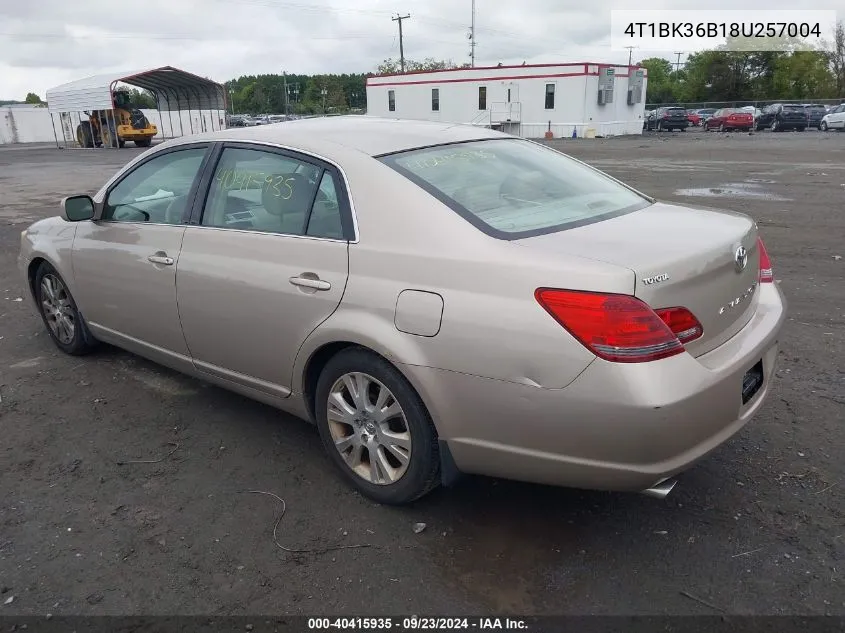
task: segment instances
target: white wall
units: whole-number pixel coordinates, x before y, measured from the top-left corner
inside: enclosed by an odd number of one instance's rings
[[[579,136],[585,136],[589,129],[597,135],[641,134],[645,100],[632,106],[627,105],[628,66],[615,67],[614,94],[613,103],[602,106],[598,105],[598,64],[567,64],[553,65],[464,69],[429,73],[419,73],[369,78],[367,88],[368,114],[375,116],[474,124],[488,126],[509,118],[521,124],[520,135],[531,138],[541,138],[550,127],[556,137],[570,137],[574,128]],[[555,84],[555,103],[553,109],[545,109],[546,84]],[[479,89],[482,85],[487,87],[487,110],[479,110]],[[432,91],[439,88],[440,111],[432,111]],[[395,93],[395,112],[388,109],[390,89]],[[511,105],[506,104],[508,88],[511,92]]]
[[[55,143],[57,137],[60,145],[75,146],[75,131],[81,113],[72,113],[64,119],[65,126],[60,115],[54,114],[52,118],[46,108],[26,107],[0,107],[0,144],[43,142]],[[161,118],[156,110],[142,110],[152,124],[158,125],[159,133],[155,138],[158,140],[219,129],[225,126],[225,113],[221,111],[201,111],[163,112]]]

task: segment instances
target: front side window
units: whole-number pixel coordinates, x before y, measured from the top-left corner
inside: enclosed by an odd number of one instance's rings
[[[120,181],[108,194],[103,209],[101,220],[120,222],[146,222],[164,224],[181,224],[187,207],[189,194],[196,178],[206,152],[206,147],[186,149],[165,153],[141,164]]]
[[[478,110],[487,110],[487,88],[484,86],[478,88]]]
[[[555,105],[555,84],[546,84],[545,91],[545,109],[554,109]]]
[[[432,91],[432,111],[439,111],[439,89],[435,88]]]
[[[395,97],[395,90],[388,90],[388,103],[389,111],[393,112],[396,108]]]
[[[389,155],[379,159],[414,182],[483,231],[500,239],[513,239],[566,229],[603,220],[649,206],[651,202],[605,175],[547,147],[519,139],[499,139],[446,145]]]
[[[323,168],[280,154],[259,150],[236,148],[225,148],[214,173],[202,218],[202,225],[223,228],[231,228],[297,235],[302,235],[306,232],[309,213],[321,182]]]

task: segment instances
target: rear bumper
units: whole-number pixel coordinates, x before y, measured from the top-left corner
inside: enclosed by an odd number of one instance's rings
[[[458,469],[465,472],[554,485],[607,490],[642,490],[684,470],[730,438],[752,418],[766,398],[776,366],[779,332],[785,317],[785,304],[775,283],[761,286],[758,311],[746,327],[722,346],[698,358],[683,354],[656,362],[641,364],[615,364],[596,359],[576,380],[564,389],[539,388],[429,368],[402,366],[428,404],[442,440],[447,442]],[[741,387],[744,374],[762,359],[764,385],[746,405],[742,404]]]

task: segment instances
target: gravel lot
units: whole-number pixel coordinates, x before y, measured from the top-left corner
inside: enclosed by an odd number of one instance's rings
[[[661,199],[736,209],[757,219],[789,303],[790,317],[783,336],[779,373],[765,408],[737,437],[687,473],[667,500],[543,487],[471,477],[404,510],[377,506],[351,491],[331,470],[315,429],[274,410],[110,348],[83,360],[56,351],[28,299],[15,267],[20,232],[30,221],[56,213],[58,199],[67,193],[91,191],[139,150],[74,151],[34,146],[0,147],[0,593],[0,614],[408,614],[412,613],[637,614],[845,614],[845,258],[845,182],[845,134],[708,134],[692,132],[612,139],[553,141],[568,152]],[[287,500],[287,514],[278,526],[279,543],[292,549],[364,544],[370,547],[304,554],[287,554],[273,543],[273,527],[281,505],[271,497],[246,492],[269,491]],[[156,463],[117,465],[124,460],[159,460],[174,448],[179,449]],[[419,521],[428,527],[417,535],[412,528]]]

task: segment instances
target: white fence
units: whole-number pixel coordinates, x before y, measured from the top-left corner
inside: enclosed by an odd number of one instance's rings
[[[76,129],[80,114],[74,113],[65,116],[53,115],[52,119],[47,109],[42,107],[32,107],[15,106],[11,107],[0,107],[0,145],[6,144],[44,142],[58,143],[63,146],[76,146]],[[158,110],[142,110],[149,120],[158,127],[159,133],[154,139],[158,140],[225,128],[225,112],[215,110],[171,112],[163,112],[160,118]]]

